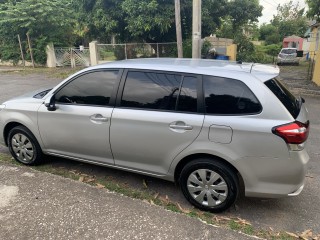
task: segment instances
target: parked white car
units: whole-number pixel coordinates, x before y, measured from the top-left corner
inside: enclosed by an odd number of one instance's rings
[[[214,212],[220,212],[230,207],[238,197],[240,181],[244,183],[246,196],[259,197],[281,197],[298,195],[304,187],[305,171],[309,158],[305,146],[309,130],[309,122],[303,98],[295,98],[278,80],[279,70],[277,66],[272,66],[209,60],[173,59],[139,59],[113,62],[88,68],[73,75],[52,89],[10,100],[0,105],[0,143],[7,146],[16,160],[27,165],[38,164],[45,158],[44,154],[52,155],[148,175],[179,183],[186,198],[198,208]]]
[[[300,58],[298,57],[297,50],[296,48],[282,48],[279,54],[278,55],[277,60],[277,64],[279,65],[286,64],[290,64],[299,65]]]

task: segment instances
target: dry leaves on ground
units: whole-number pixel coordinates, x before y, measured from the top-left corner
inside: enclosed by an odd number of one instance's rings
[[[180,204],[179,203],[175,204],[177,205],[180,211],[186,214],[190,213],[191,211],[188,209],[186,209],[182,208]]]
[[[101,184],[97,183],[96,184],[96,188],[100,189],[105,188],[105,186]]]

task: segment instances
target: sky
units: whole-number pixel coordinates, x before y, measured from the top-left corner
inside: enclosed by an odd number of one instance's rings
[[[263,24],[264,23],[269,23],[270,21],[277,12],[277,8],[278,4],[284,5],[283,4],[288,2],[291,0],[259,0],[261,5],[264,7],[263,12],[262,11],[263,16],[259,18],[259,25]],[[298,2],[300,6],[301,7],[305,7],[306,5],[304,0],[293,0],[294,4]]]

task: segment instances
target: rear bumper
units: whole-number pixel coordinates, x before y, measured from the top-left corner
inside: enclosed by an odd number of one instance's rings
[[[285,63],[283,64],[288,63],[288,64],[291,63],[299,63],[299,59],[297,58],[290,59],[282,58],[277,58],[277,63]]]
[[[297,196],[301,193],[304,187],[304,185],[302,185],[302,186],[298,188],[295,192],[288,194],[288,197],[292,197]]]
[[[238,169],[244,181],[245,187],[245,195],[249,197],[274,198],[278,198],[292,196],[296,196],[300,194],[304,187],[305,176],[309,157],[305,149],[301,151],[289,151],[289,158],[248,158],[240,160],[247,163],[241,165],[246,165],[246,169]]]

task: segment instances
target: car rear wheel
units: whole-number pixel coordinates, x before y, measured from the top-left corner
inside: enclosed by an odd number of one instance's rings
[[[221,212],[229,208],[236,200],[239,190],[239,182],[236,173],[229,167],[218,160],[212,159],[197,159],[185,165],[180,175],[180,186],[184,195],[190,203],[198,208],[203,210],[218,213],[216,212]]]
[[[42,160],[42,151],[40,146],[38,142],[32,133],[26,127],[22,126],[17,126],[10,130],[9,134],[8,135],[8,146],[10,151],[12,155],[17,161],[22,163],[26,165],[34,165],[38,164],[43,161]]]

